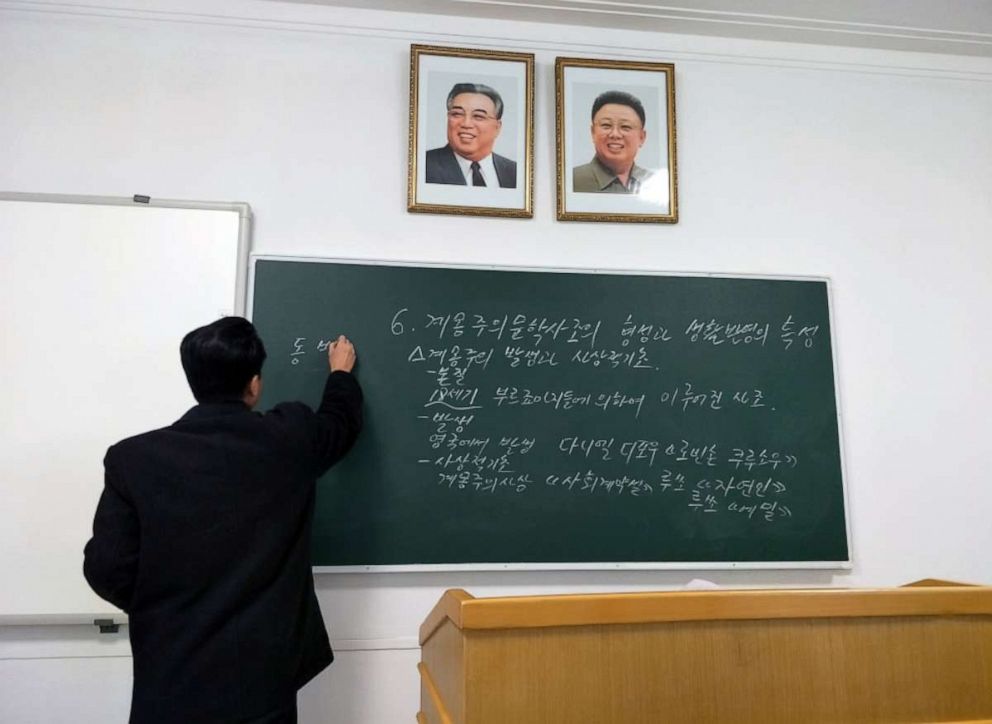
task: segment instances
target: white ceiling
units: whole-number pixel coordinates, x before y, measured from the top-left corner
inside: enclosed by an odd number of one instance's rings
[[[992,57],[992,0],[686,0],[673,4],[657,0],[624,1],[612,0],[281,0],[277,1],[462,16],[729,37]]]

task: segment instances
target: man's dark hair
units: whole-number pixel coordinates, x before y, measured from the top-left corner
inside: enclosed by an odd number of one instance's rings
[[[645,111],[643,105],[639,99],[628,92],[613,90],[602,92],[596,99],[592,105],[591,118],[594,118],[599,109],[606,104],[615,104],[628,106],[634,110],[639,117],[643,127],[646,121]]]
[[[483,84],[471,83],[456,83],[447,96],[446,105],[446,109],[451,110],[454,98],[463,93],[473,93],[482,94],[490,98],[493,102],[495,106],[495,115],[496,119],[500,120],[503,113],[503,102],[499,93],[491,87]]]
[[[210,402],[240,400],[252,378],[260,374],[266,355],[264,345],[251,322],[241,317],[225,317],[189,332],[182,341],[180,349],[182,366],[195,399],[199,402]]]

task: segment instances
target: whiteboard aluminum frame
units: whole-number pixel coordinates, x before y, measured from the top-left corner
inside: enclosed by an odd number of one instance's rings
[[[0,201],[95,205],[101,206],[148,207],[219,211],[230,211],[238,214],[238,235],[235,276],[235,293],[232,305],[233,315],[244,316],[247,306],[248,261],[250,252],[253,217],[249,203],[243,202],[204,202],[200,201],[152,198],[144,196],[126,197],[0,191]],[[127,625],[129,618],[108,603],[107,611],[101,614],[87,613],[33,614],[0,614],[0,626],[79,625],[95,625],[97,619],[115,625]]]
[[[851,522],[850,499],[848,494],[842,411],[838,380],[837,348],[834,330],[834,310],[831,278],[827,276],[747,274],[666,271],[653,269],[593,268],[463,264],[384,259],[333,257],[321,257],[252,253],[249,257],[249,277],[246,316],[251,320],[253,311],[256,263],[260,261],[272,261],[422,268],[495,271],[674,277],[686,277],[821,282],[826,284],[830,332],[834,393],[848,557],[845,561],[666,562],[520,563],[477,563],[332,566],[313,566],[314,573],[401,573],[426,572],[595,570],[603,571],[662,570],[851,570],[855,561]]]
[[[245,202],[206,202],[187,200],[161,199],[144,196],[126,197],[16,192],[0,192],[0,201],[12,201],[115,206],[169,208],[236,212],[239,219],[235,293],[232,307],[234,315],[245,316],[247,301],[248,262],[250,253],[253,216],[249,204]]]

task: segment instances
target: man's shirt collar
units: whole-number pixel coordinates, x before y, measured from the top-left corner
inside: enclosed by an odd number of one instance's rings
[[[180,422],[184,422],[234,414],[250,413],[251,409],[241,400],[224,400],[222,401],[216,401],[200,403],[190,409],[180,418]]]
[[[478,162],[483,177],[487,187],[499,187],[492,152]],[[463,176],[466,180],[466,185],[472,186],[472,181],[471,160],[463,157],[456,152],[452,151],[458,163]]]
[[[634,164],[631,169],[628,179],[628,183],[625,187],[616,175],[600,160],[598,156],[594,156],[591,166],[592,173],[598,190],[605,191],[611,186],[615,185],[625,189],[628,193],[635,194],[639,193],[642,181],[650,174],[646,170]]]

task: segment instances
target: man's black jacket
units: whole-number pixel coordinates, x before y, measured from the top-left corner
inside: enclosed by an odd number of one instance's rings
[[[254,413],[240,401],[199,404],[172,426],[130,438],[110,447],[105,458],[105,486],[95,514],[93,537],[85,548],[84,573],[93,590],[128,614],[134,669],[132,723],[226,722],[255,717],[292,702],[298,689],[334,659],[313,588],[310,547],[316,479],[349,450],[361,427],[361,389],[350,372],[330,373],[317,412],[301,403],[285,403],[264,414]]]

